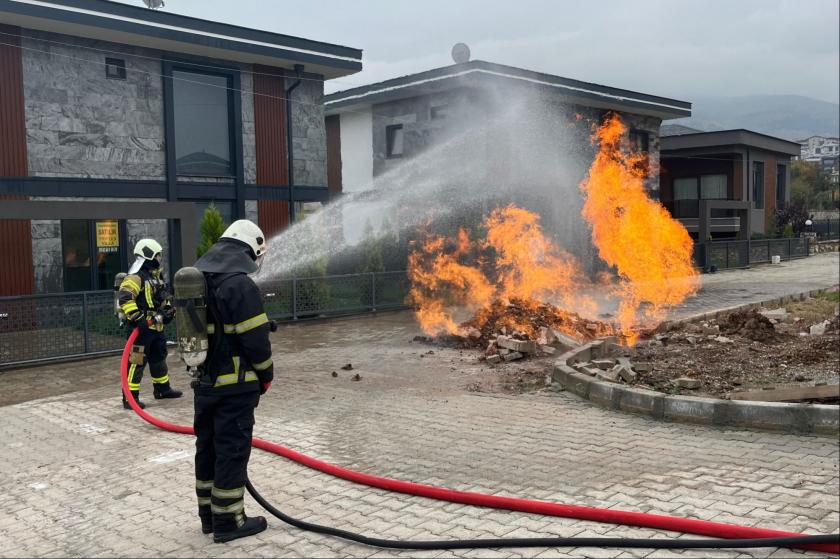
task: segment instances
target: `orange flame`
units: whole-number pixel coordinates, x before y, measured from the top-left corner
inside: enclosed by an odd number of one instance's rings
[[[594,306],[588,299],[575,294],[574,283],[581,281],[582,275],[575,260],[544,237],[536,214],[511,205],[493,210],[483,223],[487,231],[486,240],[474,243],[464,229],[459,230],[457,245],[448,247],[446,239],[439,236],[429,236],[419,250],[414,250],[409,256],[409,275],[412,285],[409,295],[422,329],[429,334],[445,333],[458,334],[462,330],[452,317],[455,308],[463,308],[472,312],[490,307],[495,300],[550,300],[570,304]],[[532,330],[527,325],[519,324],[523,331]]]
[[[602,259],[617,270],[619,281],[616,292],[621,298],[618,315],[619,324],[623,333],[630,335],[630,343],[634,340],[633,332],[641,309],[643,322],[648,326],[664,319],[669,306],[679,304],[699,288],[698,275],[692,263],[693,243],[685,228],[671,216],[663,206],[649,198],[644,186],[646,170],[643,164],[644,155],[626,153],[621,146],[627,130],[617,115],[611,115],[595,131],[592,140],[600,142],[599,151],[589,170],[588,178],[579,186],[587,197],[581,214],[592,225],[593,241]]]
[[[465,230],[460,229],[456,240],[430,234],[409,256],[408,269],[412,287],[408,296],[422,329],[428,334],[464,334],[453,316],[457,308],[475,313],[469,326],[481,328],[491,315],[498,317],[499,305],[511,304],[518,310],[495,323],[534,337],[536,333],[534,323],[522,318],[530,313],[546,313],[544,301],[592,314],[597,310],[594,301],[583,293],[594,284],[585,278],[577,261],[545,237],[539,224],[539,215],[510,204],[492,211],[483,223],[486,233],[485,241],[472,241]],[[698,275],[692,264],[692,241],[684,227],[670,216],[665,208],[649,198],[644,187],[644,178],[647,172],[646,156],[627,152],[624,141],[627,130],[617,115],[611,115],[593,133],[593,142],[599,143],[599,150],[581,187],[586,199],[581,215],[592,226],[593,242],[602,258],[618,274],[598,274],[598,286],[608,284],[613,294],[619,298],[618,325],[625,340],[632,344],[637,339],[639,327],[651,327],[664,318],[669,307],[680,303],[698,290]],[[548,311],[553,326],[579,336],[580,319],[561,309]],[[597,335],[614,333],[610,325],[590,324],[586,327]]]

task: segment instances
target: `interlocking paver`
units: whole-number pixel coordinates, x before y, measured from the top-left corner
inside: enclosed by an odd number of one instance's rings
[[[474,357],[443,349],[421,360],[417,355],[429,347],[408,343],[418,330],[403,313],[280,328],[275,337],[277,382],[258,407],[256,434],[332,463],[372,474],[464,490],[624,510],[635,510],[813,533],[836,533],[840,524],[837,441],[825,438],[664,423],[604,410],[565,393],[548,391],[517,396],[474,393],[463,389],[473,378],[489,373]],[[269,518],[270,529],[256,537],[218,546],[198,531],[193,490],[192,440],[184,436],[159,432],[120,407],[115,358],[106,358],[0,374],[0,391],[25,390],[28,382],[44,388],[56,376],[83,378],[76,391],[0,407],[0,491],[9,503],[0,517],[0,556],[343,557],[760,557],[821,556],[789,550],[672,550],[593,548],[418,551],[382,550],[295,529]],[[259,490],[286,513],[306,520],[381,537],[406,537],[411,539],[576,536],[663,538],[679,535],[661,531],[477,508],[366,488],[306,468],[275,456],[253,451],[250,475]],[[838,261],[830,255],[763,269],[723,273],[705,277],[706,286],[691,308],[715,308],[824,286],[836,280],[824,270]],[[191,420],[191,400],[157,402],[148,397],[149,411],[165,419],[188,424]],[[328,374],[348,361],[365,377],[357,384]],[[172,382],[182,387],[187,383],[181,366],[171,357]],[[248,513],[258,514],[259,507],[248,498]]]

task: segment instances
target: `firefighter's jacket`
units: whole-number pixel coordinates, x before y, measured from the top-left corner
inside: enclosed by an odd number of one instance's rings
[[[244,272],[224,273],[205,273],[207,289],[209,351],[207,361],[200,367],[202,382],[196,389],[198,393],[209,393],[213,394],[246,392],[260,390],[260,384],[273,381],[273,365],[270,339],[270,322],[264,310],[261,295],[256,283]]]
[[[127,275],[120,284],[119,291],[119,301],[120,307],[128,320],[134,325],[145,324],[151,330],[163,332],[164,325],[154,321],[154,316],[160,312],[162,308],[171,304],[170,297],[165,283],[160,276],[160,271],[142,268],[135,274]]]

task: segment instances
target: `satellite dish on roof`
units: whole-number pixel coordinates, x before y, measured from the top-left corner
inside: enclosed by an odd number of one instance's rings
[[[464,43],[456,43],[452,48],[451,55],[453,59],[456,64],[467,63],[470,59],[470,50],[468,46]]]
[[[146,6],[151,9],[158,9],[164,6],[165,4],[164,0],[143,0]]]

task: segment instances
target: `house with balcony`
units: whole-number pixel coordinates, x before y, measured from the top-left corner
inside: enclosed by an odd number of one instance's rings
[[[701,208],[705,203],[710,205],[710,223],[705,224],[713,239],[732,239],[740,235],[742,215],[748,219],[751,233],[764,233],[776,208],[782,208],[790,199],[790,160],[800,154],[801,144],[743,129],[703,132],[680,129],[676,134],[660,137],[660,200],[673,216],[682,222],[696,240],[701,227]],[[729,204],[725,202],[741,202],[741,204]]]
[[[361,50],[339,45],[184,16],[103,0],[0,0],[0,198],[34,200],[182,202],[193,202],[197,217],[213,202],[227,222],[246,217],[258,223],[269,236],[283,229],[305,205],[328,200],[326,148],[323,97],[324,81],[361,71]],[[115,274],[126,269],[134,242],[141,237],[154,236],[167,248],[178,240],[171,223],[161,219],[87,219],[83,209],[77,219],[38,219],[0,220],[0,234],[5,260],[0,275],[0,296],[111,288]]]

